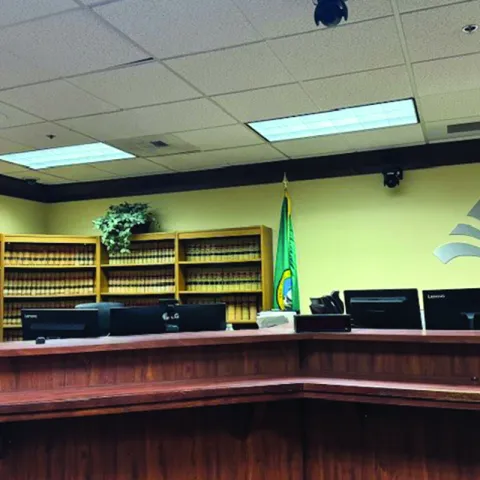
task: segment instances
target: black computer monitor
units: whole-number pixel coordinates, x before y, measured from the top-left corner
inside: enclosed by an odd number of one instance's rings
[[[480,289],[474,288],[469,289],[429,290],[423,292],[425,319],[425,325],[427,330],[463,330],[480,329]]]
[[[221,331],[226,329],[226,305],[223,303],[214,303],[210,304],[194,304],[176,305],[174,308],[174,317],[170,321],[178,326],[179,332]]]
[[[226,307],[223,303],[191,305],[177,305],[169,303],[150,307],[137,307],[115,308],[110,311],[110,333],[115,336],[153,334],[173,332],[186,332],[217,331],[226,329]]]
[[[48,339],[87,338],[101,336],[101,329],[99,323],[98,309],[22,309],[21,316],[22,320],[23,340],[35,340],[40,337]]]
[[[422,329],[421,317],[419,303],[418,293],[417,289],[392,289],[388,290],[370,290],[344,291],[345,297],[346,310],[352,317],[352,327],[359,328],[398,329]]]
[[[166,333],[166,323],[163,317],[167,310],[168,304],[140,307],[134,307],[112,308],[110,311],[110,334],[114,336],[121,336]]]

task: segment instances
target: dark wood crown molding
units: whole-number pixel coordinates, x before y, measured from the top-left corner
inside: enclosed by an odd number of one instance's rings
[[[48,203],[166,193],[276,183],[281,182],[285,172],[290,181],[317,179],[379,173],[389,168],[402,168],[406,170],[423,169],[451,165],[479,163],[480,140],[470,140],[363,152],[262,163],[191,172],[158,175],[92,182],[51,185],[30,184],[27,182],[0,175],[0,194]]]
[[[0,195],[17,198],[41,202],[45,202],[47,198],[47,191],[49,186],[37,183],[10,177],[4,175],[0,175]]]

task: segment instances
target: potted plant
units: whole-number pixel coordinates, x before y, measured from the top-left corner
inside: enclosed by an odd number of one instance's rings
[[[144,203],[131,203],[125,202],[118,205],[111,205],[104,216],[98,218],[93,221],[94,226],[101,231],[101,238],[109,253],[130,253],[131,234],[144,233],[149,231],[151,225],[154,221],[154,216],[148,204]]]

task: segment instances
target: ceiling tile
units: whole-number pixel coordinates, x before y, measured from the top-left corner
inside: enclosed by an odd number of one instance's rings
[[[182,140],[175,134],[155,134],[146,136],[108,140],[109,144],[126,152],[131,153],[137,157],[146,158],[154,156],[160,156],[197,151],[198,148]]]
[[[217,94],[250,89],[291,82],[295,81],[279,60],[265,43],[262,43],[202,54],[171,60],[166,62],[171,68],[206,94]]]
[[[214,97],[215,101],[236,118],[243,122],[276,118],[287,116],[316,112],[318,108],[301,87],[297,84],[288,85],[254,90],[247,92],[224,95]]]
[[[433,121],[477,116],[480,111],[480,89],[457,92],[425,96],[420,98],[421,109],[423,120],[429,122]]]
[[[201,150],[210,150],[259,144],[264,143],[263,139],[248,128],[242,125],[227,126],[174,134],[176,136]]]
[[[413,64],[413,69],[418,92],[420,96],[474,89],[479,87],[480,69],[480,54],[473,54],[453,58],[429,61]]]
[[[0,103],[0,129],[10,127],[22,125],[26,125],[34,123],[42,122],[43,120],[37,117],[24,112],[6,104]]]
[[[32,150],[32,147],[28,145],[17,143],[4,138],[0,138],[0,154],[4,154],[21,152],[26,151]]]
[[[105,0],[76,0],[83,4],[89,6],[94,6],[96,5],[105,3]],[[121,0],[106,0],[110,3],[112,3],[116,1],[123,1]]]
[[[70,180],[48,174],[36,170],[26,169],[9,173],[8,172],[8,176],[23,180],[36,180],[42,184],[59,184],[72,182]]]
[[[479,34],[468,35],[462,32],[462,27],[471,23],[478,23],[480,16],[480,2],[474,1],[406,14],[402,15],[403,27],[411,60],[414,62],[471,53],[480,52]]]
[[[406,12],[424,9],[443,6],[445,5],[464,2],[466,0],[396,0],[400,12]]]
[[[114,174],[97,169],[95,167],[88,165],[80,165],[76,166],[70,166],[44,169],[42,172],[64,178],[69,180],[82,182],[87,181],[93,181],[106,180],[115,178]]]
[[[229,0],[206,0],[194,2],[190,0],[127,0],[109,4],[94,9],[116,27],[158,58],[164,58],[211,50],[256,41],[260,39],[259,35],[236,6]]]
[[[0,136],[11,141],[31,146],[28,150],[35,149],[52,148],[57,147],[91,143],[95,141],[61,126],[51,123],[45,122],[31,125],[9,128],[0,130]],[[47,138],[47,135],[56,135],[53,139]]]
[[[21,85],[38,82],[54,78],[58,75],[41,68],[36,62],[32,61],[28,62],[19,58],[19,57],[3,49],[0,49],[0,90]]]
[[[211,168],[218,168],[233,165],[256,163],[287,159],[284,155],[270,146],[266,145],[259,145],[206,152],[202,152],[187,154],[173,155],[165,157],[155,157],[149,159],[157,162],[175,171],[201,170]]]
[[[345,153],[353,150],[345,138],[345,135],[333,135],[331,136],[313,137],[311,138],[279,142],[275,142],[275,147],[288,156],[292,158],[297,158],[319,156],[332,154]]]
[[[17,175],[28,173],[33,171],[31,170],[23,167],[16,164],[15,164],[1,160],[0,161],[0,174],[4,175],[8,175],[13,172],[17,172],[19,174]]]
[[[207,99],[198,99],[163,105],[134,109],[127,111],[61,121],[60,123],[74,130],[101,140],[113,140],[117,139],[176,132],[234,124],[235,120]]]
[[[184,171],[201,170],[224,167],[228,166],[225,155],[218,155],[218,152],[198,152],[194,153],[170,155],[165,157],[152,157],[148,159],[166,167],[173,171]]]
[[[480,116],[477,117],[461,118],[453,120],[444,120],[436,122],[426,122],[425,125],[426,133],[428,140],[432,142],[441,141],[452,141],[464,139],[480,138],[480,131],[465,132],[454,134],[450,134],[446,131],[448,126],[454,124],[456,125],[476,122],[480,122]]]
[[[352,152],[366,150],[370,150],[393,147],[403,145],[415,145],[425,143],[421,125],[410,125],[408,126],[387,128],[355,133],[316,137],[307,139],[277,142],[273,145],[277,148],[292,158],[319,156]]]
[[[248,164],[284,160],[287,158],[284,154],[267,144],[259,145],[230,149],[223,151],[226,156],[228,165]]]
[[[114,174],[121,177],[127,176],[167,173],[171,173],[171,171],[164,167],[147,159],[137,158],[130,159],[96,163],[92,166],[100,170]]]
[[[14,26],[8,27],[0,31],[0,43],[2,47],[26,62],[40,65],[54,77],[73,75],[110,67],[138,60],[145,57],[144,53],[102,21],[90,11],[84,9],[66,12],[61,14]]]
[[[117,107],[105,102],[62,80],[57,80],[50,82],[8,90],[0,93],[0,101],[14,105],[40,117],[47,120],[54,120],[92,114],[114,111]]]
[[[165,67],[157,62],[153,63],[81,76],[68,80],[73,84],[94,95],[110,103],[122,108],[131,108],[200,97],[201,94]]]
[[[282,61],[293,75],[300,80],[320,78],[371,69],[404,64],[404,59],[394,19],[390,17],[371,21],[347,25],[337,28],[325,29],[312,33],[305,34],[269,41],[269,43]]]
[[[399,146],[416,145],[425,143],[425,139],[422,131],[421,124],[412,125],[397,127],[392,127],[369,131],[348,134],[347,140],[351,147],[358,151],[365,150],[371,150]]]
[[[384,69],[309,81],[302,83],[303,87],[317,105],[319,110],[330,110],[342,107],[361,105],[405,98],[413,96],[406,68],[401,66]]]
[[[36,18],[61,12],[70,9],[78,8],[78,4],[75,3],[74,0],[3,0],[0,21],[0,26],[4,26]]]
[[[276,1],[273,7],[271,0],[234,0],[238,6],[246,15],[248,19],[259,32],[266,38],[270,38],[316,30],[318,29],[314,22],[314,6],[303,0],[280,0]],[[392,15],[392,10],[390,2],[383,0],[356,0],[353,2],[349,2],[349,23],[372,19],[384,16]]]

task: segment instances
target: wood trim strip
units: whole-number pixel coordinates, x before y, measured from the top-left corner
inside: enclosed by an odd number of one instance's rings
[[[259,377],[230,378],[225,380],[207,379],[192,381],[149,383],[131,385],[73,388],[65,388],[49,391],[37,392],[33,395],[31,391],[0,394],[0,421],[11,421],[98,415],[177,408],[191,408],[195,407],[260,401],[265,402],[292,399],[319,399],[335,401],[368,403],[476,410],[480,410],[480,387],[414,383],[305,377]]]

